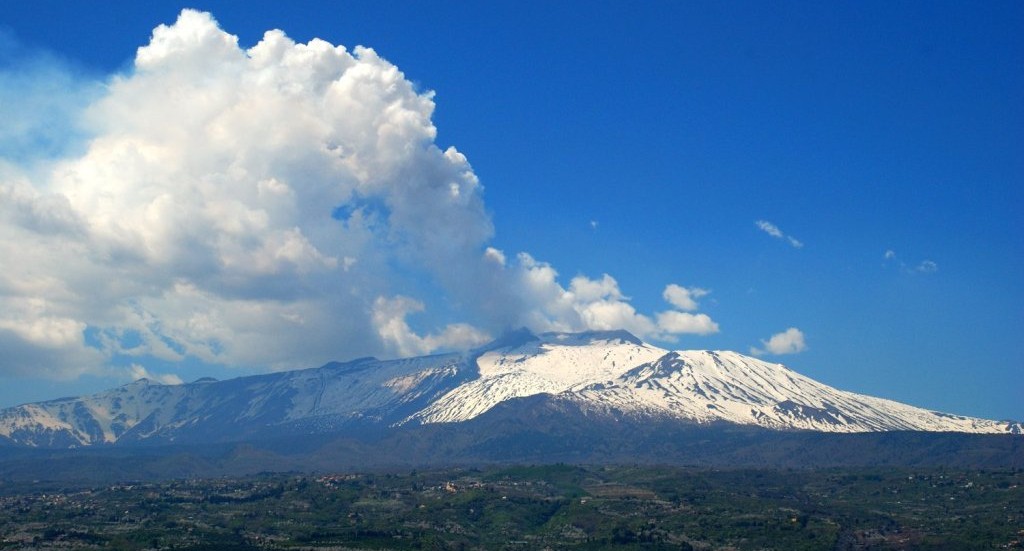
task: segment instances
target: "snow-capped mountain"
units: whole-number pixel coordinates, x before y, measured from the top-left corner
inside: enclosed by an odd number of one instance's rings
[[[725,422],[775,429],[829,432],[922,431],[1016,434],[1024,432],[1020,423],[987,420],[935,412],[888,400],[837,390],[778,365],[729,351],[668,351],[643,342],[625,331],[530,334],[521,330],[474,352],[385,361],[367,358],[317,368],[219,381],[205,379],[182,385],[162,385],[142,380],[100,394],[21,405],[0,411],[0,442],[35,447],[74,447],[114,443],[231,441],[265,436],[448,423],[455,424],[484,416],[496,406],[529,405],[528,397],[541,396],[573,406],[573,411],[606,419],[655,420],[702,424]]]

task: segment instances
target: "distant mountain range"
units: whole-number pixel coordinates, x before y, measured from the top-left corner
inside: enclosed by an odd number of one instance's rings
[[[666,437],[674,430],[715,427],[760,428],[770,432],[859,433],[914,431],[1021,435],[1022,423],[981,419],[931,411],[880,398],[838,390],[776,364],[727,351],[669,351],[647,344],[625,331],[532,334],[520,330],[475,351],[395,360],[361,359],[309,369],[222,380],[204,379],[181,385],[162,385],[144,379],[98,394],[26,404],[0,410],[0,444],[9,448],[64,448],[218,444],[309,436],[373,434],[378,439],[417,427],[438,427],[448,442],[459,441],[462,450],[501,440],[500,427],[552,427],[560,442],[547,442],[568,454],[566,428],[606,431],[615,426],[661,427]],[[658,434],[644,429],[644,438],[657,440]],[[580,435],[589,447],[601,441]],[[615,438],[629,438],[628,431],[616,431]],[[427,443],[418,446],[443,446],[444,442]]]

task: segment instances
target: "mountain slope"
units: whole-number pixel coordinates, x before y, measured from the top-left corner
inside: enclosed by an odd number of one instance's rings
[[[788,369],[780,364],[772,364],[729,351],[682,351],[668,353],[653,362],[646,363],[626,372],[612,383],[591,385],[577,393],[583,400],[611,404],[629,402],[667,416],[701,422],[726,421],[775,429],[803,429],[827,432],[860,432],[901,430],[994,433],[1020,431],[1020,426],[980,419],[934,412],[888,400],[842,391],[815,381]]]
[[[532,396],[547,396],[550,404],[563,404],[572,414],[604,419],[654,420],[691,424],[729,423],[774,429],[828,432],[921,431],[1021,434],[1022,424],[951,415],[831,388],[781,366],[727,351],[668,351],[645,343],[623,330],[575,334],[551,333],[535,336],[521,331],[473,352],[384,361],[367,358],[317,368],[239,378],[226,381],[203,380],[173,387],[142,380],[96,395],[21,405],[0,411],[0,443],[36,447],[74,447],[116,443],[221,442],[295,434],[386,429],[390,427],[465,423],[499,407],[516,407]]]
[[[18,406],[0,411],[0,438],[19,444],[42,447],[71,447],[113,443],[226,441],[277,435],[290,431],[325,432],[354,424],[390,424],[407,416],[472,375],[469,365],[461,355],[445,355],[383,362],[369,357],[342,364],[332,363],[319,368],[238,378],[225,381],[205,381],[179,385],[160,385],[144,379],[112,390],[85,397],[69,398]]]

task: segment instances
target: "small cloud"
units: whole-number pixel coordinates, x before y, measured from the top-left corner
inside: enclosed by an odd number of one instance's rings
[[[658,313],[655,318],[657,328],[663,339],[672,342],[676,341],[676,335],[687,334],[707,335],[719,332],[719,326],[708,315],[700,313],[690,313],[700,308],[696,300],[709,294],[709,290],[696,287],[687,288],[676,284],[668,284],[663,292],[663,299],[676,309]]]
[[[698,309],[699,307],[695,299],[705,296],[711,291],[696,287],[686,288],[676,284],[668,284],[663,293],[663,297],[666,301],[680,310],[687,311],[693,311]]]
[[[504,253],[500,250],[493,247],[487,247],[484,254],[485,259],[498,265],[504,267],[506,264],[506,257]]]
[[[373,321],[380,339],[399,354],[406,357],[429,354],[439,349],[458,350],[466,350],[485,343],[491,339],[489,335],[467,324],[459,323],[447,325],[440,334],[419,335],[407,324],[406,317],[411,314],[424,311],[424,303],[406,296],[399,295],[391,298],[379,297],[375,300],[373,310]]]
[[[751,347],[750,351],[752,355],[760,356],[766,354],[780,355],[801,353],[807,349],[804,335],[798,328],[792,327],[784,331],[773,335],[768,340],[761,340],[765,349],[760,349],[755,347]]]
[[[777,239],[782,239],[786,241],[795,248],[801,248],[805,245],[801,241],[793,237],[782,232],[780,228],[771,222],[764,220],[758,220],[754,223],[760,230]]]
[[[892,250],[888,248],[883,255],[886,262],[892,261],[897,264],[901,272],[911,274],[929,274],[937,272],[939,268],[935,261],[928,259],[923,260],[913,267],[909,266]]]
[[[759,220],[755,222],[755,223],[759,229],[767,233],[773,237],[780,238],[784,235],[779,228],[770,222],[763,220]]]
[[[592,230],[596,230],[597,229],[599,224],[598,221],[594,220],[590,220],[589,224]]]
[[[129,368],[129,374],[134,381],[145,379],[167,385],[178,385],[183,384],[182,379],[175,374],[152,374],[144,367],[138,364],[132,364]]]
[[[671,310],[657,313],[657,325],[660,330],[668,335],[688,334],[707,335],[719,332],[719,326],[707,314],[696,314]],[[674,337],[666,336],[666,340],[674,340]]]

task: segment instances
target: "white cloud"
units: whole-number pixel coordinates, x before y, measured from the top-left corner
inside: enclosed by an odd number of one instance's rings
[[[581,275],[572,278],[567,289],[558,282],[558,272],[549,264],[537,261],[527,253],[520,253],[515,264],[507,268],[503,275],[512,279],[508,286],[514,295],[514,299],[519,305],[519,317],[512,322],[539,331],[568,331],[625,329],[642,338],[673,341],[681,334],[695,334],[704,335],[718,332],[719,326],[705,314],[693,314],[671,310],[659,313],[652,317],[638,312],[621,290],[617,281],[610,275],[604,274],[597,280]],[[698,288],[686,288],[671,283],[665,288],[664,299],[677,308],[694,310],[698,307],[692,298],[706,295],[708,291]]]
[[[636,311],[610,274],[597,279],[576,276],[563,288],[553,267],[524,253],[511,258],[489,245],[494,228],[483,202],[482,187],[466,157],[455,148],[437,146],[432,92],[420,93],[399,69],[368,48],[350,50],[318,40],[297,44],[280,31],[268,31],[256,45],[246,50],[208,14],[185,9],[174,24],[157,26],[149,43],[138,50],[133,68],[97,87],[64,72],[52,82],[72,84],[39,88],[45,73],[31,75],[33,89],[64,90],[71,98],[55,111],[27,106],[18,114],[19,128],[44,129],[57,114],[82,131],[78,145],[57,148],[44,160],[5,153],[0,162],[0,347],[4,352],[1,374],[67,377],[108,369],[115,359],[199,360],[212,364],[284,369],[360,355],[401,355],[477,345],[489,332],[522,325],[536,331],[623,328],[653,339],[718,331],[708,316],[671,310],[651,316]],[[480,326],[439,321],[415,295],[439,294],[452,310]],[[693,311],[704,290],[671,286],[665,297],[677,309]],[[405,319],[417,311],[434,331],[414,331]],[[3,93],[20,88],[5,81]],[[13,137],[0,129],[0,143]]]
[[[792,236],[784,234],[775,224],[765,220],[758,220],[754,223],[760,230],[775,238],[782,239],[795,248],[801,248],[805,245],[800,241]]]
[[[799,329],[792,327],[784,331],[773,335],[767,340],[762,340],[763,349],[752,347],[750,350],[752,354],[757,355],[772,354],[776,355],[795,354],[805,351],[807,348],[804,335]]]
[[[506,258],[503,252],[495,248],[491,247],[486,247],[484,255],[487,260],[495,263],[500,266],[504,267],[506,264]]]
[[[678,309],[686,311],[693,311],[698,309],[697,299],[707,295],[710,291],[695,287],[689,288],[685,288],[675,284],[669,284],[665,289],[663,293],[663,298]]]
[[[146,379],[168,385],[178,385],[183,384],[182,378],[174,374],[152,374],[144,367],[138,364],[131,364],[128,369],[130,377],[134,380]]]
[[[381,338],[403,356],[413,356],[426,354],[438,349],[468,349],[485,343],[491,339],[489,335],[466,324],[450,324],[440,334],[421,336],[416,334],[407,323],[406,318],[409,314],[424,311],[424,303],[405,296],[397,296],[392,298],[378,297],[374,303],[373,322],[376,329]]]
[[[885,251],[884,256],[886,262],[892,261],[897,264],[901,272],[908,274],[929,274],[937,272],[939,268],[938,264],[934,261],[927,259],[923,260],[913,267],[909,266],[891,249]]]
[[[460,282],[453,272],[471,278],[479,269],[479,252],[493,231],[480,195],[481,187],[466,158],[453,148],[436,147],[432,93],[418,93],[400,71],[368,48],[349,50],[318,40],[298,45],[279,31],[269,31],[257,45],[245,51],[206,14],[185,9],[175,24],[157,27],[149,44],[139,49],[133,71],[109,79],[105,94],[89,104],[82,117],[92,137],[80,150],[55,158],[45,170],[9,157],[0,166],[0,248],[7,270],[0,282],[0,334],[25,349],[65,347],[67,358],[87,348],[105,355],[150,355],[172,360],[193,357],[215,363],[283,367],[304,366],[340,355],[381,352],[390,343],[377,340],[372,321],[373,298],[402,283],[390,266],[404,265],[455,290]],[[82,369],[96,370],[95,354],[83,354]],[[51,289],[29,288],[24,282],[50,280]],[[96,332],[99,345],[86,343],[85,330]],[[23,366],[16,370],[43,373],[48,367]],[[57,372],[78,369],[58,361]],[[17,306],[28,301],[37,304],[30,311]]]
[[[778,227],[771,223],[767,221],[763,220],[759,220],[755,222],[757,227],[766,233],[773,237],[779,238],[783,238],[784,235]]]
[[[690,334],[707,335],[719,332],[719,326],[710,317],[705,314],[695,314],[687,312],[669,311],[657,313],[657,323],[660,330],[666,333],[673,334]]]
[[[569,292],[580,302],[586,303],[590,303],[602,300],[608,300],[618,302],[624,298],[620,290],[616,280],[607,274],[605,274],[598,280],[593,280],[583,276],[576,276],[571,280]]]

